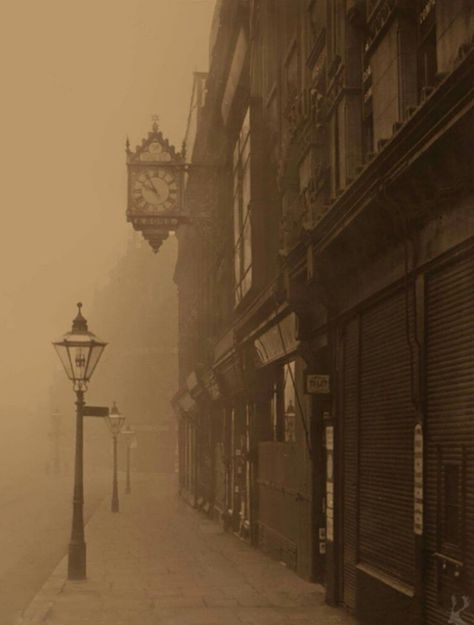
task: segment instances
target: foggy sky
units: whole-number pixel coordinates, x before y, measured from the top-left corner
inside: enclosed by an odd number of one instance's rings
[[[159,114],[162,132],[179,148],[183,138],[194,70],[208,69],[208,34],[215,0],[50,0],[4,0],[0,26],[0,119],[2,203],[0,238],[1,285],[0,298],[0,339],[3,357],[0,361],[0,413],[28,410],[43,396],[56,358],[50,342],[69,329],[76,302],[82,299],[86,316],[95,289],[100,288],[131,235],[131,226],[125,222],[126,195],[125,140],[128,133],[133,148],[151,127],[151,114]]]

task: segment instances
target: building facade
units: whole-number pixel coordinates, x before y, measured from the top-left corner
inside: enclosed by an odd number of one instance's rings
[[[211,37],[209,74],[196,74],[187,137],[186,209],[191,222],[178,229],[179,251],[175,277],[179,293],[179,390],[173,401],[179,424],[180,491],[191,503],[222,522],[225,527],[305,577],[325,585],[328,603],[344,605],[365,623],[443,625],[474,589],[474,318],[473,60],[474,4],[465,0],[221,0],[217,5]],[[472,606],[461,612],[465,623],[474,623]]]

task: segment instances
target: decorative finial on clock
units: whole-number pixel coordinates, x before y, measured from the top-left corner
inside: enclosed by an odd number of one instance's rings
[[[152,117],[153,124],[152,128],[154,132],[158,132],[159,128],[159,117],[157,114],[153,114]]]
[[[128,135],[126,138],[126,152],[127,154],[130,153],[130,141]]]

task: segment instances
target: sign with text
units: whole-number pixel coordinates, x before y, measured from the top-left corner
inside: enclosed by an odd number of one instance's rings
[[[326,537],[327,541],[332,542],[334,541],[334,426],[327,426],[325,429],[326,451]]]
[[[326,395],[330,394],[330,376],[327,374],[319,374],[305,373],[305,391],[307,394],[320,395]]]
[[[423,533],[423,432],[421,424],[416,424],[414,432],[414,533],[421,536]]]

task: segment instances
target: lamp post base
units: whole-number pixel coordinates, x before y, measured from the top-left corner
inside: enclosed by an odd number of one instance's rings
[[[85,542],[79,543],[72,542],[69,544],[68,563],[68,580],[86,580],[86,546]]]

